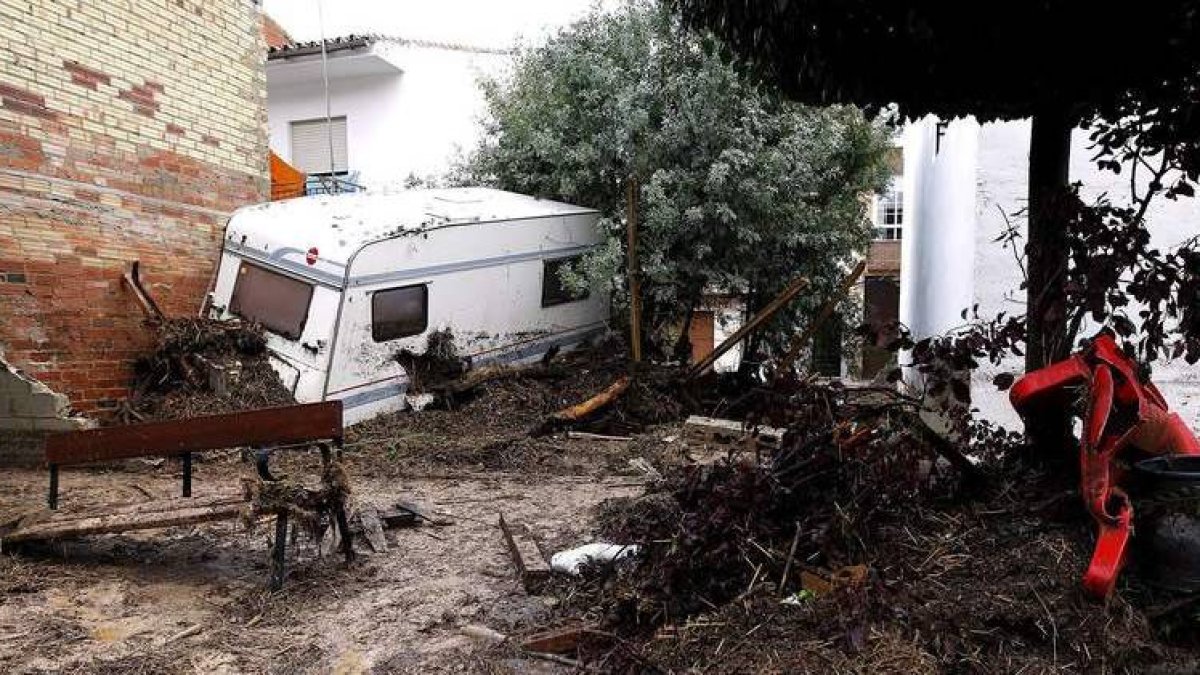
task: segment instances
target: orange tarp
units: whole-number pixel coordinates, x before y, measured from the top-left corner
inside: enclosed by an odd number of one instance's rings
[[[303,196],[305,194],[306,174],[293,167],[284,161],[272,151],[270,155],[271,195],[271,201],[280,200]]]

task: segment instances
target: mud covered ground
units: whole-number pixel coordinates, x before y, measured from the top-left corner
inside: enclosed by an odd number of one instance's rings
[[[494,472],[444,471],[441,477],[375,476],[354,471],[358,500],[386,504],[398,498],[412,500],[454,522],[451,526],[388,530],[389,552],[363,554],[351,565],[336,557],[319,559],[313,546],[301,539],[291,550],[291,575],[280,593],[266,591],[269,526],[252,533],[234,522],[86,539],[27,549],[0,557],[0,671],[8,673],[304,673],[541,672],[554,665],[481,656],[484,647],[462,633],[461,626],[475,622],[520,636],[553,621],[556,599],[528,595],[518,582],[496,523],[497,513],[533,528],[548,549],[579,543],[588,530],[589,509],[604,498],[632,493],[630,476],[518,475]],[[173,496],[179,487],[173,467],[105,472],[63,472],[64,509]],[[0,474],[0,509],[21,508],[43,499],[46,476],[39,471],[7,471]],[[229,490],[244,469],[234,461],[198,465],[196,496]]]
[[[386,416],[354,428],[347,438],[345,464],[357,502],[385,506],[400,499],[416,502],[451,525],[388,530],[389,552],[363,553],[355,563],[324,557],[302,536],[292,544],[289,580],[280,592],[267,591],[269,525],[250,531],[236,521],[24,547],[0,556],[0,673],[315,673],[770,672],[879,673],[1198,672],[1198,595],[1163,592],[1144,583],[1137,558],[1107,604],[1087,599],[1078,585],[1094,536],[1071,482],[1055,468],[1032,469],[999,455],[979,454],[987,476],[967,481],[930,447],[890,402],[877,407],[850,402],[844,391],[822,388],[792,394],[775,424],[793,429],[778,451],[733,453],[720,443],[686,437],[677,418],[683,409],[656,386],[635,386],[621,403],[586,424],[587,431],[629,435],[623,441],[534,433],[550,414],[604,388],[623,371],[618,359],[564,360],[564,375],[492,381],[447,409]],[[520,585],[497,525],[498,514],[530,528],[544,554],[603,539],[642,546],[636,565],[590,569],[583,579],[557,578],[538,596]],[[173,460],[63,472],[61,497],[64,510],[133,503],[176,495],[180,468]],[[465,635],[467,625],[485,626],[518,639],[548,628],[582,624],[591,628],[565,663],[531,658],[509,644],[497,646]],[[231,451],[210,454],[196,468],[196,495],[231,492],[252,468]],[[47,478],[41,471],[0,472],[0,514],[43,504]],[[292,451],[277,469],[291,476],[317,472],[316,456]]]
[[[290,574],[281,592],[267,591],[269,522],[250,532],[239,522],[226,522],[27,546],[0,554],[0,673],[284,673],[569,672],[570,668],[497,650],[462,633],[463,626],[477,623],[519,638],[562,620],[558,597],[529,595],[519,582],[497,523],[498,514],[529,528],[546,554],[591,541],[593,508],[607,498],[634,495],[647,479],[629,460],[644,457],[656,465],[682,455],[678,425],[650,428],[629,441],[572,440],[561,434],[533,437],[528,433],[555,410],[586,398],[608,384],[613,372],[604,364],[577,366],[567,377],[492,382],[451,409],[394,414],[351,429],[343,458],[356,502],[384,506],[401,499],[416,503],[452,525],[388,530],[389,552],[375,554],[359,542],[360,559],[347,565],[339,556],[320,558],[315,546],[301,536],[290,548]],[[60,500],[65,512],[177,496],[181,470],[175,460],[133,461],[105,469],[63,470]],[[240,478],[254,473],[235,450],[208,454],[195,465],[194,493],[197,497],[238,491]],[[48,476],[38,471],[0,471],[0,516],[43,505]],[[273,462],[278,474],[316,476],[319,464],[316,454],[292,451]],[[214,397],[187,391],[169,393],[156,411],[207,410]]]

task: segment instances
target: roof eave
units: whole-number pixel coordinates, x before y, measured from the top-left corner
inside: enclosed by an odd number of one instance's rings
[[[286,47],[269,49],[267,61],[284,60],[314,55],[322,53],[322,45],[320,41],[291,45]],[[351,37],[328,40],[324,42],[324,50],[327,55],[345,51],[363,49],[371,47],[376,40],[370,37],[349,36]]]

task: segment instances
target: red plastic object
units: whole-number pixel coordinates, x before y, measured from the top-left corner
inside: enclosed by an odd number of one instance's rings
[[[1200,455],[1200,442],[1178,415],[1170,412],[1163,396],[1152,383],[1141,381],[1136,362],[1121,351],[1110,331],[1105,330],[1092,339],[1084,349],[1065,360],[1027,374],[1014,384],[1010,392],[1010,402],[1023,417],[1036,415],[1038,411],[1072,405],[1082,390],[1087,397],[1080,451],[1081,494],[1099,529],[1097,544],[1083,582],[1085,589],[1094,596],[1102,598],[1111,594],[1124,563],[1131,532],[1133,508],[1123,491],[1114,485],[1118,458],[1127,454],[1154,455],[1177,454]]]
[[[1096,544],[1091,561],[1083,577],[1082,584],[1085,590],[1091,595],[1098,598],[1106,598],[1112,593],[1121,570],[1124,565],[1131,535],[1132,508],[1127,505],[1122,510],[1115,524],[1101,523]]]

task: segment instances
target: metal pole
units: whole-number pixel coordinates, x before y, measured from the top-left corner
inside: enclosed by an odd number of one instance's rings
[[[327,138],[329,154],[329,169],[331,185],[331,191],[335,193],[339,191],[338,183],[334,175],[335,171],[334,145],[333,138],[330,91],[329,86],[327,51],[323,20],[322,5],[322,0],[316,0],[321,44],[321,56],[327,127]]]

